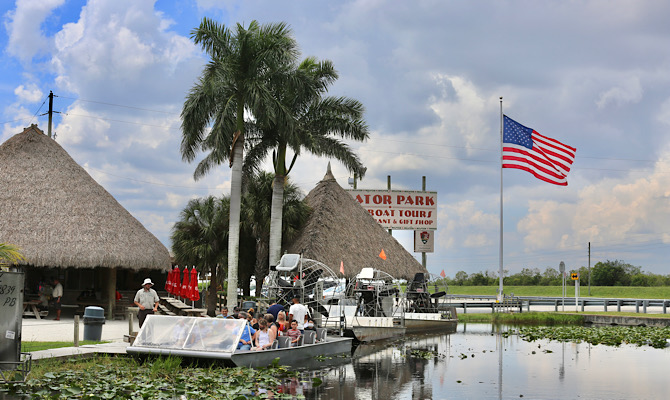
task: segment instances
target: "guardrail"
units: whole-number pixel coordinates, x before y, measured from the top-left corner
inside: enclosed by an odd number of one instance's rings
[[[659,307],[662,314],[667,314],[670,304],[670,300],[666,299],[631,299],[609,298],[579,298],[577,303],[574,297],[569,298],[555,297],[506,296],[501,303],[496,301],[496,296],[480,295],[447,295],[440,304],[441,309],[447,306],[461,308],[465,314],[468,308],[490,308],[494,311],[500,311],[501,308],[506,308],[530,311],[532,306],[553,306],[555,311],[559,311],[559,307],[563,308],[568,306],[575,307],[581,307],[581,311],[585,311],[585,307],[602,307],[604,312],[611,311],[609,307],[616,307],[616,311],[620,312],[622,307],[635,307],[635,313],[647,313],[649,309]],[[465,301],[465,299],[477,300],[479,301]]]

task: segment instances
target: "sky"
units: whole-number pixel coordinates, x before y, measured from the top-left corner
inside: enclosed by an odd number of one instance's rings
[[[588,243],[591,247],[590,266],[600,261],[621,260],[656,274],[670,274],[670,29],[670,3],[662,0],[542,1],[388,1],[374,0],[344,1],[105,0],[19,0],[0,3],[3,26],[0,36],[0,144],[34,123],[47,132],[48,94],[54,92],[53,130],[58,143],[169,249],[171,228],[191,198],[230,193],[230,168],[223,164],[198,181],[192,179],[196,164],[181,160],[180,111],[189,89],[194,85],[208,59],[189,37],[205,16],[232,28],[237,24],[287,22],[300,47],[301,56],[331,60],[340,75],[328,94],[361,100],[371,135],[365,143],[347,143],[359,154],[368,171],[358,189],[386,189],[389,175],[393,190],[421,190],[422,177],[426,176],[426,190],[438,192],[438,214],[434,253],[426,255],[429,273],[498,272],[501,215],[500,122],[501,103],[504,113],[521,124],[578,149],[566,187],[548,184],[523,171],[507,169],[502,172],[503,269],[516,274],[524,268],[556,268],[564,260],[568,270],[589,265]],[[289,178],[307,193],[324,177],[329,160],[339,185],[348,188],[349,171],[336,161],[302,154]],[[396,231],[392,234],[412,253],[412,231]]]

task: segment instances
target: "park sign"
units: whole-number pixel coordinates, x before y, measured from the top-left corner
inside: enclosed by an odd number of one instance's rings
[[[373,190],[347,190],[385,229],[412,230],[437,230],[437,192],[417,191]]]

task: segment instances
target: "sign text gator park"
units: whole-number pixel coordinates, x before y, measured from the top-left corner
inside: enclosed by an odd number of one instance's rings
[[[372,190],[348,190],[355,199],[386,229],[421,230],[437,230],[437,192],[416,191]]]

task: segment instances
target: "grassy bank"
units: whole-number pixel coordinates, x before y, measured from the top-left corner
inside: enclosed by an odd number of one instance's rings
[[[523,313],[474,313],[466,314],[462,313],[458,315],[459,323],[468,322],[498,323],[509,324],[547,325],[581,325],[585,322],[582,315],[558,313],[554,312],[525,312]]]
[[[591,296],[588,296],[588,287],[582,284],[580,291],[580,297],[615,298],[633,298],[656,299],[670,299],[670,287],[627,287],[605,286],[591,286]],[[559,297],[562,295],[562,286],[505,286],[504,291],[507,296],[513,293],[517,296],[536,296]],[[494,296],[497,294],[498,286],[449,286],[449,294],[487,295]],[[569,282],[566,286],[566,297],[573,297],[575,296],[573,283]]]

